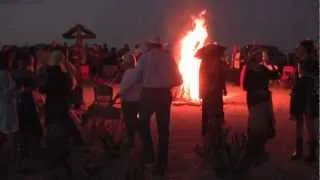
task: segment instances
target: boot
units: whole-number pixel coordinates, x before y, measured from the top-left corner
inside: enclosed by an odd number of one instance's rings
[[[305,162],[310,163],[312,163],[317,162],[318,158],[318,152],[317,154],[318,145],[316,141],[313,141],[309,143],[308,155],[305,159]]]
[[[303,155],[303,138],[296,138],[296,150],[291,156],[291,160],[296,160],[300,159]]]
[[[266,153],[265,147],[266,141],[261,139],[261,140],[256,139],[258,140],[252,145],[251,149],[252,149],[250,153],[252,154],[250,160],[251,166],[256,167],[261,165],[268,161],[269,161],[269,155],[267,151]]]

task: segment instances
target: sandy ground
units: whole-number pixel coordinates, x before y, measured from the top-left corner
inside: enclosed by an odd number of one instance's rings
[[[303,179],[307,180],[312,179],[312,169],[301,163],[296,163],[288,161],[288,158],[294,147],[294,123],[288,120],[289,91],[278,89],[273,89],[273,97],[274,111],[276,115],[277,127],[277,137],[269,143],[268,147],[271,157],[271,161],[260,167],[253,170],[252,173],[252,179],[264,179],[268,180],[275,179]],[[198,166],[199,174],[196,174],[197,170],[192,167],[197,164],[198,161],[196,156],[193,152],[193,146],[201,141],[200,136],[201,116],[199,107],[182,106],[184,107],[173,107],[171,126],[172,132],[171,138],[170,155],[171,159],[170,164],[171,168],[171,172],[175,177],[182,176],[184,177],[180,179],[203,179],[199,176],[204,173]],[[245,132],[247,125],[247,110],[245,102],[245,93],[241,91],[238,87],[229,86],[229,94],[225,99],[225,104],[224,108],[226,117],[227,126],[232,127],[234,133],[239,132]]]
[[[288,120],[289,95],[290,91],[279,88],[272,88],[274,110],[276,117],[276,138],[271,141],[268,145],[268,149],[270,153],[271,160],[263,165],[252,170],[252,175],[251,179],[270,180],[282,179],[295,180],[307,180],[316,179],[315,174],[315,170],[302,162],[295,162],[289,161],[289,157],[294,149],[294,140],[295,126],[294,122]],[[199,106],[173,106],[172,111],[170,144],[169,179],[185,180],[212,179],[212,175],[201,159],[194,153],[195,146],[201,142],[200,129],[201,131],[201,110]],[[234,133],[246,131],[247,123],[247,108],[245,102],[245,93],[239,87],[228,85],[228,96],[224,98],[225,104],[224,108],[227,125],[231,127]],[[153,120],[152,128],[156,139],[156,126]],[[116,92],[119,87],[114,87]]]
[[[172,111],[169,160],[169,180],[204,180],[208,179],[212,180],[216,179],[208,167],[194,151],[195,146],[201,143],[201,137],[200,133],[201,125],[201,110],[199,106],[172,106]],[[273,98],[274,110],[276,115],[277,129],[277,137],[268,144],[268,148],[271,158],[270,162],[251,170],[251,179],[254,180],[303,180],[311,180],[316,179],[314,169],[301,162],[293,162],[288,160],[291,153],[294,147],[294,122],[288,120],[289,91],[277,88],[279,89],[273,89]],[[229,85],[228,90],[229,94],[225,99],[225,105],[224,107],[227,125],[231,127],[234,133],[246,131],[247,121],[247,110],[245,102],[245,94],[237,87]],[[93,96],[92,89],[86,87],[85,94],[85,100],[88,105],[93,102]],[[153,120],[152,128],[156,139],[156,126]],[[114,87],[116,92],[119,87]]]

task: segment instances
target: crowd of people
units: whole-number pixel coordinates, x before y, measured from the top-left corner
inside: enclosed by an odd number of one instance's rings
[[[74,63],[67,60],[70,55],[64,47],[52,46],[41,46],[26,50],[17,51],[15,48],[5,49],[1,52],[0,65],[0,146],[5,143],[8,136],[13,135],[18,135],[24,157],[30,157],[38,155],[42,148],[41,141],[45,129],[46,133],[46,144],[52,166],[67,166],[66,160],[69,152],[65,145],[70,142],[76,145],[83,144],[81,133],[72,120],[70,112],[74,110],[84,111],[84,107],[82,87],[83,82],[78,72],[78,66]],[[146,166],[153,164],[156,174],[165,175],[167,170],[170,127],[170,115],[172,99],[171,89],[182,84],[181,76],[177,65],[172,55],[159,39],[146,43],[144,51],[136,51],[137,47],[131,51],[127,45],[118,52],[114,48],[109,52],[106,46],[93,46],[104,53],[96,64],[92,58],[85,63],[90,65],[93,74],[99,74],[101,63],[108,64],[118,64],[119,69],[123,74],[120,84],[120,91],[113,100],[112,88],[104,91],[111,96],[106,99],[102,96],[101,101],[112,105],[116,98],[121,98],[121,108],[127,131],[127,141],[130,147],[135,147],[135,133],[139,133],[143,147],[143,161]],[[271,64],[264,52],[259,51],[251,53],[242,69],[240,85],[247,93],[247,104],[249,113],[248,128],[248,150],[247,157],[249,162],[258,163],[267,160],[268,155],[265,148],[266,143],[276,136],[275,129],[275,118],[272,105],[272,95],[269,89],[269,81],[279,79],[281,73],[277,66]],[[296,143],[297,150],[291,159],[297,159],[303,156],[303,135],[302,131],[303,123],[307,124],[310,143],[308,161],[317,161],[319,108],[318,104],[319,97],[318,78],[319,74],[318,62],[312,41],[302,41],[301,46],[303,55],[297,65],[298,69],[291,99],[290,109],[292,119],[296,121],[297,126]],[[217,44],[209,44],[198,51],[197,55],[202,61],[200,69],[200,95],[202,99],[203,123],[204,149],[211,143],[216,143],[215,146],[219,146],[220,136],[224,127],[223,96],[227,94],[226,79],[222,59],[224,55],[225,48]],[[155,112],[159,139],[158,151],[155,156],[150,127],[151,116]]]
[[[84,49],[85,53],[85,58],[81,57],[78,47],[74,45],[60,44],[55,41],[51,43],[47,44],[39,44],[24,46],[7,45],[3,45],[0,52],[4,54],[5,58],[8,59],[13,58],[12,63],[12,68],[17,68],[17,63],[14,57],[20,54],[24,54],[28,53],[35,60],[34,64],[38,64],[38,56],[39,52],[43,49],[49,48],[54,49],[59,49],[63,52],[69,62],[76,66],[83,65],[90,65],[90,72],[94,75],[100,75],[103,71],[102,67],[105,65],[119,65],[123,61],[124,55],[133,50],[125,43],[123,47],[118,49],[114,47],[109,48],[107,44],[99,44],[85,45]],[[79,65],[78,59],[84,59],[84,61],[81,61]],[[132,49],[138,49],[138,44]]]

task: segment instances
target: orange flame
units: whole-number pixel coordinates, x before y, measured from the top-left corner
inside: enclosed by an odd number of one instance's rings
[[[181,41],[179,69],[183,79],[182,92],[182,98],[189,101],[194,102],[200,102],[199,93],[199,75],[200,63],[201,63],[200,59],[196,58],[195,54],[199,49],[203,47],[208,37],[208,33],[206,25],[206,21],[204,17],[206,11],[202,11],[198,16],[193,18],[193,24],[194,26],[192,30],[188,31]]]

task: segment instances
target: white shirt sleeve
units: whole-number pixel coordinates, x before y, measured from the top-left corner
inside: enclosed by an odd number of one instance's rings
[[[137,75],[135,71],[135,69],[130,69],[125,72],[120,84],[120,94],[123,94],[124,93],[131,88],[136,84]]]
[[[148,60],[148,56],[146,53],[144,54],[140,57],[138,62],[135,68],[135,77],[136,77],[135,81],[137,82],[141,82],[143,81],[144,71],[145,71],[144,69],[146,65],[146,63]]]

